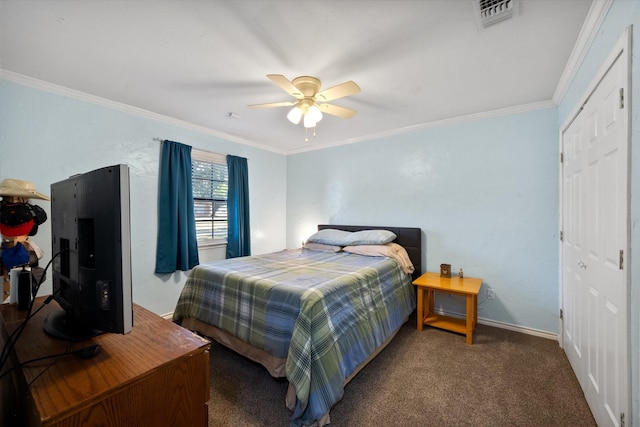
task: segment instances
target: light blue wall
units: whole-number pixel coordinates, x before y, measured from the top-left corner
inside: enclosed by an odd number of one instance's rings
[[[466,275],[483,278],[485,289],[488,285],[495,290],[496,300],[487,300],[484,289],[479,296],[479,318],[554,333],[558,331],[558,131],[556,108],[551,108],[416,132],[323,150],[288,156],[287,221],[287,245],[293,248],[312,232],[317,223],[407,226],[420,227],[423,231],[424,266],[430,271],[438,271],[440,263],[450,263],[455,272],[462,266]],[[437,302],[444,309],[460,313],[464,312],[463,302],[447,296]]]
[[[235,143],[172,125],[20,85],[0,79],[0,179],[17,178],[34,182],[39,191],[48,194],[50,184],[75,174],[114,164],[124,163],[130,166],[133,290],[133,298],[135,302],[159,314],[172,313],[187,273],[158,276],[154,274],[157,231],[157,193],[160,144],[154,137],[178,141],[200,149],[247,157],[250,169],[249,175],[253,253],[263,253],[282,249],[285,245],[285,218],[286,160],[285,156]],[[46,252],[41,264],[46,264],[51,256],[50,225],[48,220],[31,239]],[[50,202],[33,200],[49,213]],[[50,283],[46,282],[40,294],[51,294]],[[205,253],[202,261],[220,256]]]
[[[632,414],[626,416],[632,426],[640,426],[640,272],[640,202],[640,110],[638,102],[640,98],[640,20],[640,0],[615,0],[612,5],[595,38],[565,97],[558,107],[560,124],[566,120],[578,104],[588,87],[626,29],[633,24],[631,47],[631,74],[632,78],[631,93],[626,96],[631,108],[631,142],[630,151],[631,173],[630,224],[631,252],[629,256],[630,299],[629,324],[631,376],[631,392]]]

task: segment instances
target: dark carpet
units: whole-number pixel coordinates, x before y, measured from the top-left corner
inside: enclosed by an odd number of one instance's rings
[[[483,325],[476,327],[473,346],[466,345],[462,335],[427,327],[422,333],[415,330],[415,317],[404,325],[390,344],[346,386],[344,396],[331,410],[331,426],[596,426],[581,389],[564,353],[556,341]],[[287,381],[273,379],[264,368],[214,342],[211,348],[211,389],[209,405],[209,426],[288,426],[291,414],[284,404]]]

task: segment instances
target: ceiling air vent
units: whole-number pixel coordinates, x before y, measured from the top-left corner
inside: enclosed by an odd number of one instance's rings
[[[474,5],[478,14],[478,20],[482,28],[483,27],[487,27],[505,19],[510,18],[517,13],[519,5],[519,0],[475,0]]]

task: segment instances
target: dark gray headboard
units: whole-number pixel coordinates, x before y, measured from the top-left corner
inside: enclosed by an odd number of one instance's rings
[[[415,271],[412,276],[414,280],[422,274],[422,233],[420,228],[404,227],[376,226],[342,225],[324,224],[318,224],[318,230],[326,229],[330,228],[353,232],[356,231],[372,229],[380,229],[389,230],[398,236],[394,242],[404,247],[415,268]]]

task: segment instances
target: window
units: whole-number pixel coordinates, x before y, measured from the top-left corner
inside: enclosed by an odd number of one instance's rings
[[[227,209],[228,171],[226,161],[226,156],[199,150],[192,149],[192,181],[197,240],[199,245],[226,243],[227,239],[227,228],[228,224]]]

